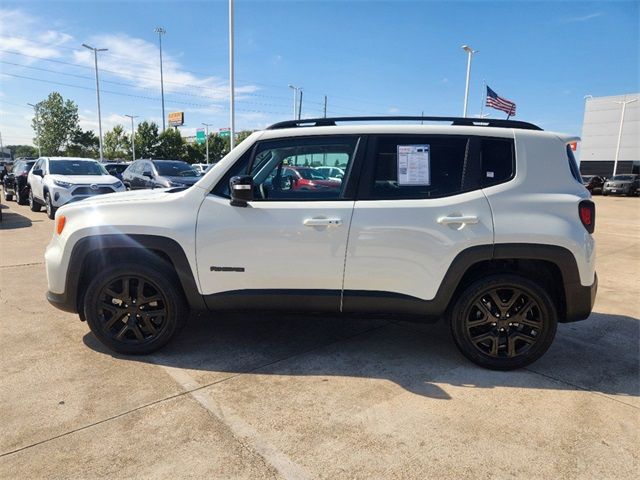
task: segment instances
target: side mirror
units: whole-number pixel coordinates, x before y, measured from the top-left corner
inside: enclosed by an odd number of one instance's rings
[[[150,178],[153,178],[153,175],[151,171],[144,171],[143,174],[143,176]]]
[[[253,200],[253,177],[246,175],[241,176],[235,176],[231,178],[229,184],[231,200],[230,204],[233,206],[242,207],[247,207],[247,202]]]
[[[32,171],[33,175],[36,175],[42,177],[44,176],[43,171],[42,169],[36,169]]]

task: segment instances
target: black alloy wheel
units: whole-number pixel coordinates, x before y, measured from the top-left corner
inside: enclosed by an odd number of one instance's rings
[[[127,275],[115,279],[101,289],[99,296],[98,313],[104,331],[116,340],[126,343],[139,343],[149,341],[158,335],[166,325],[165,319],[167,315],[167,301],[156,285],[140,276]]]
[[[495,369],[505,370],[523,367],[538,359],[549,347],[555,335],[557,323],[555,308],[547,292],[529,280],[513,275],[497,275],[475,282],[463,293],[453,310],[452,331],[456,342],[465,356],[482,366]]]
[[[55,214],[57,209],[53,206],[50,194],[48,192],[46,193],[45,194],[45,205],[46,211],[48,218],[53,219],[55,218]]]
[[[145,354],[156,350],[166,344],[177,331],[184,325],[188,312],[181,290],[175,288],[180,283],[173,272],[152,263],[146,264],[122,262],[97,274],[88,287],[84,300],[84,315],[94,335],[105,345],[116,352],[130,354]]]

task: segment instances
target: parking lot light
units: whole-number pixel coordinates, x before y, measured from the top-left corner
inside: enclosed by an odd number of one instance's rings
[[[82,46],[94,52],[95,73],[96,79],[96,86],[98,118],[99,134],[99,153],[101,162],[104,160],[103,155],[103,141],[101,123],[100,99],[99,90],[99,79],[98,70],[97,53],[106,51],[109,49],[101,49],[95,48],[83,43]]]
[[[463,117],[467,117],[468,96],[469,92],[470,80],[470,74],[472,57],[474,53],[480,52],[472,49],[469,45],[464,45],[461,47],[468,55],[467,67],[466,78],[466,82],[464,102]]]
[[[616,150],[614,161],[613,177],[617,172],[617,168],[619,157],[620,148],[624,122],[625,112],[627,104],[632,103],[638,100],[638,98],[633,98],[635,99],[620,101],[614,101],[614,103],[622,105],[620,122]]]

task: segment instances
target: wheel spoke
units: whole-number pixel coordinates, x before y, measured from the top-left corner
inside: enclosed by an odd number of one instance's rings
[[[144,340],[144,336],[141,331],[138,325],[134,323],[134,324],[131,325],[130,328],[134,333],[136,337],[139,341],[143,341]]]
[[[126,314],[126,312],[124,312],[120,311],[113,314],[113,315],[108,321],[105,325],[106,328],[109,329],[113,327],[118,321],[121,321]]]
[[[477,345],[487,341],[491,341],[491,348],[489,352],[491,355],[496,356],[498,353],[499,336],[495,332],[491,331],[471,337],[472,342]]]
[[[121,293],[116,292],[112,289],[109,287],[104,290],[104,293],[115,299],[122,300],[123,300],[123,294]]]
[[[129,329],[129,325],[127,324],[125,324],[116,336],[116,339],[121,340],[128,329]]]
[[[484,313],[486,319],[493,319],[494,315],[489,308],[483,301],[481,297],[474,305],[483,313]],[[493,298],[491,301],[493,302]]]
[[[104,301],[100,302],[100,308],[105,309],[115,314],[117,312],[122,309],[117,306],[113,304],[108,302]]]
[[[122,293],[124,298],[131,298],[130,283],[130,279],[127,277],[122,280],[123,284],[123,293]]]
[[[144,323],[145,327],[149,330],[152,335],[154,335],[157,333],[157,329],[150,317],[149,315],[143,314],[141,317]]]

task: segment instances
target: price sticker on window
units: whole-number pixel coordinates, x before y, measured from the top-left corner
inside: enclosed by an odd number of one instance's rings
[[[426,144],[420,145],[397,145],[397,172],[398,184],[401,186],[426,186],[430,185],[430,145]]]

